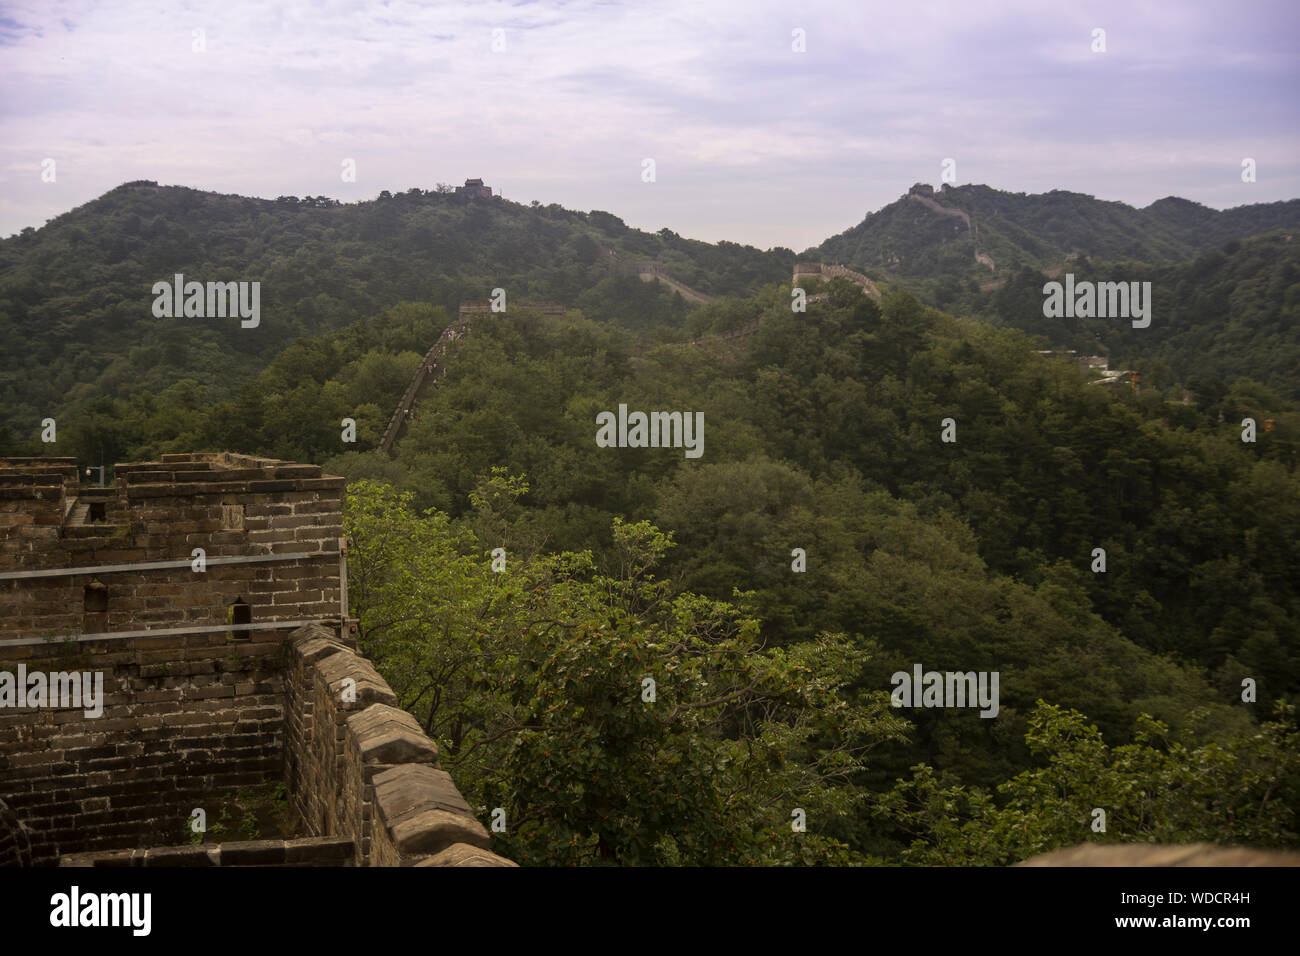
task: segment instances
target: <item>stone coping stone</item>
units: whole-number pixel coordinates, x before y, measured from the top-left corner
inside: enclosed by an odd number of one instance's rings
[[[393,764],[418,763],[437,764],[438,748],[423,732],[416,720],[404,711],[385,703],[373,703],[365,709],[348,717],[347,724],[357,743],[364,763]]]
[[[283,865],[286,859],[286,848],[283,840],[256,840],[219,844],[220,866]]]
[[[59,866],[78,867],[119,867],[123,866],[164,867],[273,866],[352,866],[355,855],[354,841],[349,837],[327,836],[276,840],[236,841],[221,843],[142,848],[69,854],[60,858]]]
[[[403,764],[377,773],[374,778],[375,801],[389,827],[429,809],[439,809],[473,818],[473,812],[456,787],[450,775],[445,771],[421,764]]]
[[[426,857],[413,865],[417,867],[452,867],[459,866],[482,867],[519,867],[516,863],[483,849],[467,844],[455,844],[439,852]]]
[[[353,866],[355,854],[355,846],[353,838],[333,836],[301,838],[286,841],[286,865]]]
[[[114,851],[73,853],[64,855],[59,858],[59,867],[84,867],[105,866],[103,867],[142,865],[142,863],[133,863],[134,854],[140,854],[141,862],[145,851],[141,849],[127,849]]]
[[[377,703],[393,706],[397,705],[397,696],[369,660],[346,648],[346,653],[336,654],[322,658],[316,666],[329,689],[332,696],[342,710],[358,710]],[[352,702],[342,702],[343,682],[348,679],[355,681],[356,700]]]
[[[438,853],[460,842],[486,851],[490,845],[490,838],[485,828],[472,817],[437,809],[428,809],[408,817],[401,822],[389,827],[393,843],[403,855]]]
[[[164,866],[174,866],[203,867],[220,865],[217,847],[200,844],[198,845],[150,848],[145,851],[143,865],[147,867]]]
[[[345,646],[334,639],[313,637],[309,640],[296,642],[295,650],[304,663],[311,664],[340,651],[347,650]]]

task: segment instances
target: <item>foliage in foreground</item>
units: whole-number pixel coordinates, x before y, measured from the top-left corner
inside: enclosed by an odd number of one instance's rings
[[[484,541],[433,510],[416,515],[409,494],[364,481],[349,491],[347,531],[355,540],[354,600],[360,617],[363,647],[440,747],[444,764],[487,824],[495,807],[505,809],[506,833],[494,835],[495,849],[522,863],[719,864],[850,862],[858,857],[836,836],[837,824],[863,811],[867,794],[852,783],[872,746],[901,736],[905,724],[890,712],[885,693],[846,695],[842,674],[856,673],[869,653],[836,634],[776,650],[758,644],[758,623],[738,606],[677,591],[653,571],[672,541],[647,522],[613,525],[614,546],[600,568],[590,552],[537,556],[506,541]],[[487,532],[527,486],[498,474],[476,493],[478,525]],[[492,572],[489,544],[506,547],[506,570]],[[793,829],[805,817],[807,833]]]
[[[1224,745],[1212,743],[1199,746],[1170,735],[1168,726],[1142,715],[1132,743],[1108,748],[1100,732],[1079,713],[1039,701],[1026,739],[1035,754],[1046,759],[1046,765],[1022,772],[998,787],[1001,802],[982,789],[948,784],[927,765],[916,766],[911,780],[900,780],[878,805],[877,814],[913,836],[913,843],[901,854],[903,862],[922,865],[1005,865],[1088,839],[1101,842],[1187,843],[1205,841],[1228,845],[1279,847],[1296,845],[1296,813],[1300,803],[1300,740],[1293,707],[1279,702],[1275,720]],[[1105,832],[1094,831],[1098,810],[1104,811]]]
[[[1300,772],[1293,710],[1280,705],[1278,720],[1212,744],[1142,715],[1133,742],[1110,746],[1080,712],[1039,701],[1025,739],[1037,764],[990,791],[959,785],[924,763],[885,793],[871,786],[867,757],[879,745],[910,746],[908,730],[881,690],[864,690],[856,679],[881,653],[873,642],[829,634],[779,648],[763,647],[744,593],[733,604],[693,594],[654,573],[673,542],[649,523],[613,521],[611,546],[599,559],[590,552],[546,554],[517,520],[525,482],[498,471],[472,494],[473,513],[460,523],[433,509],[417,513],[413,495],[376,482],[355,482],[349,490],[345,527],[354,540],[353,594],[365,650],[440,747],[444,763],[487,826],[497,808],[505,810],[505,833],[494,833],[494,849],[524,864],[724,865],[874,863],[1001,865],[1086,839],[1295,845]],[[901,837],[899,853],[884,852],[867,834],[885,829]],[[1098,806],[1108,813],[1104,836],[1089,829]],[[802,815],[807,832],[791,827]]]

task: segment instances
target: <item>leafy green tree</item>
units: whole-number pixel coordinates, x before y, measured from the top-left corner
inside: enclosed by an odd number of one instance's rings
[[[1003,865],[1083,841],[1177,843],[1205,841],[1244,846],[1295,846],[1300,791],[1300,740],[1293,707],[1279,703],[1274,720],[1225,744],[1194,745],[1169,733],[1169,727],[1144,715],[1138,721],[1133,743],[1110,747],[1081,713],[1038,702],[1026,740],[1034,754],[1047,764],[1023,772],[998,787],[999,801],[981,789],[947,783],[927,765],[914,766],[912,779],[902,780],[877,804],[876,813],[910,836],[911,842],[902,855],[904,862],[925,865]],[[1104,811],[1104,831],[1095,830],[1096,810]]]
[[[865,795],[853,782],[871,749],[905,731],[883,694],[846,696],[844,675],[860,667],[870,652],[832,634],[782,650],[762,649],[757,622],[736,605],[676,591],[653,572],[672,542],[648,523],[614,523],[609,570],[600,572],[589,552],[519,558],[507,548],[505,569],[494,571],[485,543],[436,512],[414,513],[411,495],[361,481],[348,492],[347,532],[354,538],[353,600],[360,618],[363,647],[440,746],[444,762],[481,812],[504,807],[509,829],[494,838],[504,853],[524,863],[718,864],[861,861],[833,833],[864,806]],[[476,524],[499,534],[503,514],[526,486],[500,474],[479,487]],[[806,833],[791,827],[806,817]]]

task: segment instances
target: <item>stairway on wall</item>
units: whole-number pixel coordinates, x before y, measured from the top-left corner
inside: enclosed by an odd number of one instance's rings
[[[981,252],[978,247],[978,234],[977,227],[972,217],[964,211],[942,205],[932,198],[915,192],[909,192],[907,197],[920,203],[930,209],[942,215],[960,218],[965,222],[971,235],[975,247],[974,254],[975,260],[988,268],[991,272],[995,271],[995,265],[992,259],[986,254]]]
[[[408,414],[427,391],[431,381],[435,381],[443,376],[446,370],[445,360],[447,348],[451,342],[459,338],[468,330],[469,320],[465,317],[458,317],[457,321],[448,327],[426,353],[390,419],[379,446],[381,452],[394,456],[396,443],[405,435]]]

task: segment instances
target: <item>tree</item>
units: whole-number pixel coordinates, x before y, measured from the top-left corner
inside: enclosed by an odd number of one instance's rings
[[[1274,720],[1225,744],[1193,745],[1169,733],[1169,727],[1142,714],[1132,743],[1110,748],[1081,713],[1038,702],[1025,740],[1046,765],[1024,771],[997,788],[1003,799],[996,803],[986,791],[947,783],[927,765],[914,766],[912,780],[902,780],[878,802],[877,813],[913,838],[902,859],[919,865],[1004,865],[1083,841],[1177,843],[1204,841],[1253,846],[1295,846],[1300,790],[1300,740],[1293,707],[1279,703]],[[1094,829],[1093,822],[1102,820],[1097,811],[1104,811],[1104,830]]]
[[[366,481],[350,487],[345,527],[354,540],[352,589],[364,649],[440,746],[444,762],[484,817],[496,806],[506,810],[507,831],[493,837],[500,851],[523,863],[673,863],[844,862],[854,857],[832,833],[861,807],[863,794],[852,784],[871,748],[904,732],[883,694],[845,698],[845,679],[869,653],[831,634],[784,650],[762,650],[757,621],[732,604],[678,592],[653,573],[672,541],[647,523],[613,523],[613,568],[601,573],[589,552],[520,558],[507,548],[504,570],[494,570],[490,545],[435,511],[415,515],[410,496]],[[478,498],[481,511],[508,504],[523,485],[504,476]],[[795,809],[812,821],[805,834],[790,828]]]

